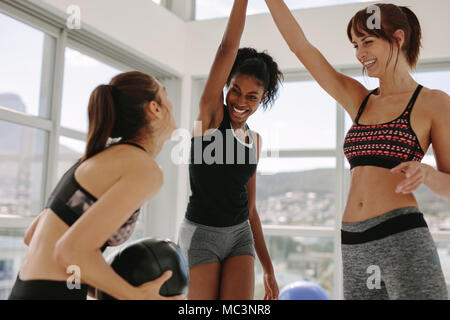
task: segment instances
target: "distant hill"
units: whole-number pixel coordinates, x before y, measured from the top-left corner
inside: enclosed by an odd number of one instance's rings
[[[257,177],[258,184],[257,193],[257,200],[261,200],[269,196],[273,196],[285,194],[287,192],[297,191],[323,193],[333,193],[335,190],[335,183],[330,183],[330,181],[336,181],[336,171],[333,169],[318,169],[314,170],[301,172],[285,172],[272,175],[264,175],[258,174]]]
[[[301,172],[285,172],[272,175],[257,175],[257,181],[258,185],[256,193],[256,200],[260,201],[270,196],[280,196],[288,192],[296,191],[311,192],[322,194],[335,192],[336,171],[333,169],[318,169],[314,170]],[[429,190],[429,188],[423,185],[414,193],[420,208],[430,214],[438,214],[450,216],[450,202],[439,198]]]

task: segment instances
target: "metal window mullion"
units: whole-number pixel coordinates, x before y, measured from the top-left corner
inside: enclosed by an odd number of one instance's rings
[[[344,156],[340,149],[344,141],[345,119],[345,112],[338,102],[336,102],[336,207],[337,213],[335,217],[334,254],[335,259],[334,290],[335,297],[339,300],[343,300],[343,287],[341,249],[341,239],[340,234],[341,222],[341,218],[345,205],[344,181],[345,161]]]
[[[59,135],[62,136],[77,140],[79,140],[85,142],[87,137],[87,134],[84,132],[68,128],[60,126],[59,129]]]
[[[263,225],[262,228],[265,236],[281,236],[294,237],[298,236],[305,237],[324,237],[333,238],[334,234],[334,229],[329,227],[297,226],[290,226],[268,225]]]
[[[34,4],[29,1],[23,0],[4,0],[0,2],[0,12],[4,13],[8,16],[32,27],[54,37],[57,37],[60,29],[51,21],[45,18],[44,9],[40,8]]]
[[[5,107],[0,106],[0,119],[6,121],[17,124],[38,129],[49,131],[51,130],[52,124],[50,120],[39,117],[21,112],[9,109]]]
[[[57,39],[56,46],[54,71],[52,91],[52,97],[50,107],[50,116],[52,123],[52,129],[49,134],[48,141],[48,149],[46,165],[45,194],[44,199],[48,198],[52,190],[56,177],[56,173],[59,142],[62,95],[63,85],[64,63],[64,57],[67,38],[67,32],[64,28]]]
[[[271,158],[275,155],[280,158],[288,158],[311,157],[336,157],[336,149],[308,150],[294,149],[292,150],[263,150],[260,158]]]

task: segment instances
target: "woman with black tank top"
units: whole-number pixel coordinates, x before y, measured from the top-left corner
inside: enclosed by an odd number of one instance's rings
[[[321,86],[344,107],[354,122],[344,141],[344,152],[351,166],[351,185],[343,217],[341,235],[345,299],[448,299],[448,294],[437,251],[429,230],[412,192],[424,183],[437,195],[450,199],[450,126],[450,97],[442,91],[424,88],[414,81],[409,72],[417,65],[421,43],[421,26],[416,16],[409,8],[388,4],[378,4],[362,10],[355,14],[348,25],[347,33],[356,50],[356,56],[369,76],[379,78],[380,88],[370,92],[359,82],[336,71],[316,48],[308,41],[298,23],[282,0],[265,0],[276,24],[292,51]],[[432,142],[438,170],[420,162]]]
[[[91,288],[96,288],[118,299],[182,299],[183,295],[167,298],[159,295],[160,286],[172,276],[169,270],[157,279],[137,287],[131,285],[114,271],[105,260],[102,253],[106,246],[116,246],[126,241],[131,235],[139,213],[139,208],[162,187],[162,171],[154,159],[160,151],[164,143],[176,128],[172,104],[167,97],[164,87],[154,77],[138,72],[127,72],[115,76],[108,85],[100,85],[91,94],[88,107],[89,127],[85,154],[63,176],[50,196],[44,209],[27,230],[24,241],[29,247],[9,298],[14,300],[45,299],[85,299],[94,292]],[[66,282],[73,273],[65,273],[69,266],[77,266],[73,270],[79,270],[80,282],[70,289]],[[107,146],[108,138],[121,138],[120,142]]]
[[[261,149],[261,137],[255,132],[251,131],[246,122],[262,103],[264,108],[274,101],[278,88],[278,84],[282,76],[276,64],[270,56],[250,48],[238,49],[245,22],[247,4],[247,0],[235,0],[225,33],[214,60],[200,103],[200,113],[194,128],[194,136],[191,143],[190,182],[192,194],[189,200],[185,218],[179,232],[179,243],[188,258],[190,270],[190,286],[188,298],[193,299],[221,300],[226,299],[253,299],[254,285],[254,263],[255,249],[264,270],[265,299],[278,299],[278,289],[273,268],[264,240],[261,225],[255,205],[256,169]],[[228,88],[225,106],[223,92],[225,84]]]

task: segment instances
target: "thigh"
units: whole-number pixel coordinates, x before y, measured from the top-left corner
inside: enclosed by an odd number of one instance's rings
[[[368,246],[363,244],[353,245],[346,245],[342,244],[343,276],[344,298],[346,300],[385,300],[389,299],[382,273],[379,267],[379,260],[376,253]]]
[[[240,255],[231,257],[225,260],[222,265],[220,284],[220,300],[252,300],[254,297],[254,257],[250,255]]]
[[[219,296],[220,274],[220,270],[221,266],[219,262],[215,263],[212,263],[200,265],[190,269],[190,285],[188,295],[188,300],[217,300]]]
[[[385,275],[387,288],[390,299],[406,299],[410,300],[415,299],[440,299],[447,300],[448,296],[445,279],[441,267],[437,250],[428,228],[417,228],[394,235],[389,243],[390,247],[390,255],[386,254],[383,269]]]

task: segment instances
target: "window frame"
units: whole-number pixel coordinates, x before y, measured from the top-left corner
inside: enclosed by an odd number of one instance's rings
[[[115,40],[92,27],[84,25],[80,30],[71,30],[67,28],[65,15],[56,12],[49,5],[43,4],[39,6],[28,1],[5,0],[0,3],[0,13],[27,25],[55,39],[55,43],[47,48],[45,53],[53,58],[53,67],[49,70],[42,70],[41,83],[41,93],[45,90],[49,102],[47,113],[48,118],[15,111],[4,107],[0,107],[0,120],[28,127],[44,130],[47,134],[47,140],[44,146],[43,190],[40,196],[41,207],[43,207],[55,184],[57,167],[59,143],[59,137],[66,137],[82,141],[86,140],[86,133],[61,126],[61,107],[63,88],[63,78],[65,62],[65,49],[69,47],[111,66],[125,71],[137,70],[151,74],[169,87],[174,94],[174,101],[180,101],[182,75],[170,68],[150,59],[133,49]],[[23,217],[11,215],[0,215],[0,227],[15,229],[26,229],[36,217]],[[152,202],[148,202],[141,209],[146,234],[150,228],[148,214]],[[161,5],[165,7],[168,0],[162,0]]]

